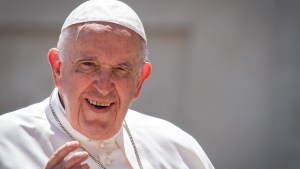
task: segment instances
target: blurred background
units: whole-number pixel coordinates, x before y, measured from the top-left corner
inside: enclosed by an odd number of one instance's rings
[[[150,54],[149,58],[153,65],[153,71],[150,80],[146,82],[139,100],[132,105],[133,109],[168,120],[179,126],[197,139],[217,169],[300,169],[300,62],[300,0],[295,0],[123,0],[135,9],[143,21],[147,33]],[[53,88],[53,84],[49,66],[47,62],[47,53],[50,48],[56,46],[62,23],[71,10],[84,1],[82,0],[53,0],[49,1],[33,0],[20,1],[16,0],[5,1],[1,0],[0,13],[0,110],[1,114],[38,102],[49,96]]]

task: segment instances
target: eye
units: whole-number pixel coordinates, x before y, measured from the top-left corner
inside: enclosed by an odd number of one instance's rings
[[[91,73],[96,71],[100,68],[99,67],[95,62],[89,61],[81,61],[77,63],[77,70],[84,73]]]
[[[128,69],[123,67],[117,67],[113,68],[113,70],[114,75],[115,75],[119,77],[126,78],[130,76],[131,72],[132,71]]]

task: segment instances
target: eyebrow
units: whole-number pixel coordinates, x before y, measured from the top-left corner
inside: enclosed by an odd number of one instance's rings
[[[89,60],[87,61],[93,60],[97,60],[97,57],[85,56],[82,56],[78,57],[78,59],[79,61],[84,60]]]
[[[129,63],[129,62],[126,62],[118,64],[115,66],[120,66],[125,67],[132,70],[133,68],[132,64]]]
[[[79,56],[72,61],[75,65],[76,64],[83,61],[94,61],[98,59],[96,57],[88,56]]]
[[[97,57],[89,56],[82,56],[78,58],[77,62],[82,61],[90,61],[97,60]],[[122,63],[114,65],[109,65],[111,66],[115,67],[113,66],[118,66],[125,67],[131,70],[133,69],[133,65],[132,64],[128,62],[123,62],[125,63]]]

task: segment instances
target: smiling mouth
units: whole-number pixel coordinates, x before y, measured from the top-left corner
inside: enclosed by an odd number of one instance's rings
[[[104,102],[99,102],[92,100],[87,99],[88,103],[93,106],[99,109],[101,109],[109,107],[111,104],[112,103]]]

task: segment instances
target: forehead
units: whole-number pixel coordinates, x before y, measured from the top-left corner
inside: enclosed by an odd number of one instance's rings
[[[71,30],[68,38],[66,47],[70,48],[80,56],[81,55],[93,56],[93,57],[98,55],[103,56],[103,55],[112,57],[115,56],[123,57],[127,56],[134,56],[141,57],[142,44],[142,40],[140,36],[136,33],[129,29],[119,25],[111,23],[85,23],[76,26]]]
[[[117,51],[123,48],[126,49],[131,50],[137,48],[139,48],[141,42],[141,38],[134,32],[129,29],[119,25],[111,23],[85,23],[85,24],[78,26],[77,29],[76,42],[79,48],[80,47],[87,47],[106,48],[108,51],[110,47]]]
[[[116,24],[110,23],[85,23],[80,25],[76,28],[77,30],[77,40],[83,40],[88,37],[93,36],[96,40],[97,36],[99,38],[106,38],[106,36],[112,35],[116,37],[121,38],[128,40],[137,40],[139,39],[137,34],[131,30],[127,28]]]

